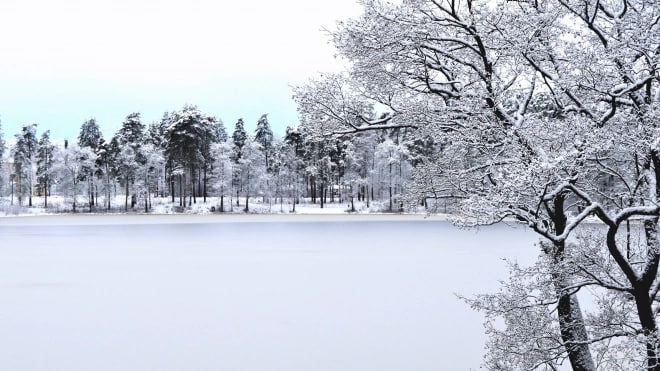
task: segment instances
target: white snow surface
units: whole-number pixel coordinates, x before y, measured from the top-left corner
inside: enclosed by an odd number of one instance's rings
[[[496,290],[497,280],[507,277],[502,257],[516,258],[530,264],[537,255],[534,235],[520,227],[501,225],[476,230],[460,230],[443,221],[418,215],[103,215],[67,216],[0,218],[0,364],[2,370],[329,370],[468,370],[480,367],[485,338],[481,317],[453,294],[469,295]]]

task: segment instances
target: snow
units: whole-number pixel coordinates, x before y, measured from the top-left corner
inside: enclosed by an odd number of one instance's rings
[[[307,199],[296,205],[294,213],[291,201],[287,200],[281,204],[274,199],[271,203],[265,202],[262,196],[250,197],[250,214],[293,214],[314,215],[323,214],[346,215],[357,213],[377,214],[386,209],[385,202],[372,201],[368,208],[365,202],[354,201],[355,213],[349,212],[350,206],[349,202],[334,202],[326,203],[322,209],[319,203],[312,203]],[[14,197],[13,206],[9,197],[0,197],[0,217],[16,216],[58,215],[71,212],[72,197],[48,196],[48,209],[43,208],[43,197],[33,196],[33,208],[26,207],[27,199],[24,199],[24,207],[18,206],[18,198]],[[178,196],[173,204],[170,197],[153,197],[149,214],[181,214],[178,210],[179,199]],[[208,197],[206,203],[202,202],[202,198],[182,212],[186,214],[212,214],[212,208],[220,209],[220,197]],[[112,201],[112,214],[120,213],[129,214],[143,213],[144,206],[142,198],[138,197],[138,202],[134,209],[124,212],[125,195],[116,195]],[[236,199],[230,196],[225,196],[224,205],[227,214],[233,213],[244,214],[244,197],[239,197],[240,205],[236,205]],[[79,213],[90,215],[86,205],[87,199],[85,195],[78,195],[77,200]],[[98,206],[98,214],[106,214],[102,206]],[[426,215],[426,211],[422,208],[416,212],[420,215]],[[102,205],[104,201],[102,197],[99,200]],[[446,220],[448,216],[444,215],[442,220]],[[229,210],[233,205],[233,211]]]
[[[475,230],[460,230],[443,221],[416,215],[178,215],[74,215],[0,219],[0,352],[0,369],[13,370],[437,370],[467,370],[479,368],[485,339],[481,316],[453,295],[457,292],[465,295],[494,290],[507,271],[499,258],[517,256],[527,264],[537,255],[534,234],[502,225]]]

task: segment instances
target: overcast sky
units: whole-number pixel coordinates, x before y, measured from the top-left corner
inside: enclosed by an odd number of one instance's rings
[[[312,0],[248,1],[196,0],[1,0],[0,8],[0,118],[5,138],[13,137],[25,123],[39,123],[39,134],[49,128],[54,138],[75,138],[83,121],[94,116],[106,136],[111,136],[128,113],[140,112],[145,125],[159,119],[164,111],[179,109],[185,104],[197,104],[204,112],[221,118],[230,134],[238,117],[243,117],[249,129],[253,129],[260,114],[269,113],[269,121],[280,136],[286,126],[299,123],[290,85],[301,83],[319,72],[337,70],[339,64],[322,28],[334,28],[336,21],[360,15],[360,6],[353,0],[316,1]]]

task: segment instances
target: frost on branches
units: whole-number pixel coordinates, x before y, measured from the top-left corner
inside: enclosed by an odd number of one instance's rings
[[[504,320],[508,342],[492,329],[487,364],[494,369],[551,369],[565,361],[575,370],[646,368],[660,371],[660,339],[657,326],[660,250],[658,227],[660,184],[660,113],[660,5],[655,1],[608,0],[497,2],[409,0],[393,3],[365,0],[363,17],[340,24],[332,39],[342,56],[352,64],[345,74],[325,76],[295,90],[303,125],[320,137],[344,135],[377,129],[412,128],[418,141],[431,137],[440,149],[417,159],[409,200],[456,199],[464,225],[483,225],[510,219],[520,221],[539,234],[542,258],[534,269],[515,268],[511,280],[529,279],[543,293],[541,301],[527,306],[525,289],[504,291],[490,298],[472,302]],[[519,330],[515,318],[539,317],[539,332],[553,335],[530,343],[539,349],[519,348],[535,334]],[[612,264],[612,276],[600,277],[600,265],[586,264],[576,267],[585,251],[591,251]],[[579,302],[585,286],[599,287],[598,308],[584,315]],[[609,312],[627,327],[620,332],[592,325]],[[598,219],[605,227],[592,231],[590,240],[575,237],[591,219]],[[631,222],[641,223],[641,238],[634,243],[623,238]],[[605,303],[614,296],[634,316],[623,317]],[[518,317],[494,310],[514,306]]]

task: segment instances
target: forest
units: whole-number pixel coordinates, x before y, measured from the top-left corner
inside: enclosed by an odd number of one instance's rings
[[[93,117],[82,124],[76,141],[51,139],[48,129],[38,135],[38,124],[25,125],[14,137],[16,143],[5,150],[4,139],[0,144],[0,150],[6,152],[3,176],[3,195],[10,206],[48,208],[48,197],[61,196],[67,203],[57,211],[86,212],[137,211],[150,213],[153,198],[168,199],[182,211],[196,202],[210,203],[219,212],[229,212],[234,202],[242,212],[250,212],[250,198],[257,198],[273,203],[286,202],[292,212],[301,201],[320,205],[322,209],[328,202],[345,204],[355,212],[354,200],[361,201],[369,209],[372,200],[380,200],[385,211],[402,211],[404,184],[410,178],[417,142],[405,138],[410,136],[406,130],[396,129],[352,136],[318,139],[307,134],[305,128],[288,127],[282,139],[273,134],[266,114],[262,115],[253,134],[247,132],[243,120],[238,119],[230,136],[221,120],[203,113],[194,106],[188,105],[179,111],[167,112],[160,121],[145,125],[141,122],[139,112],[128,115],[117,132],[107,140],[103,137],[101,129]],[[122,204],[114,204],[119,196],[123,196]],[[33,196],[39,199],[38,206],[33,200]]]
[[[166,115],[163,120],[144,129],[137,114],[131,114],[111,140],[103,142],[93,121],[84,124],[78,141],[53,150],[46,133],[38,141],[34,124],[26,126],[7,155],[13,193],[30,206],[30,190],[60,193],[93,209],[116,193],[125,195],[124,210],[137,201],[147,210],[152,195],[167,196],[181,207],[212,194],[219,198],[222,211],[229,196],[249,211],[250,196],[294,200],[303,196],[319,203],[359,200],[382,202],[383,211],[399,211],[425,204],[430,213],[447,204],[458,225],[469,227],[516,221],[538,235],[539,262],[529,268],[511,262],[510,275],[499,292],[463,299],[486,316],[486,368],[494,370],[660,370],[660,278],[660,3],[656,0],[534,0],[477,2],[472,0],[362,0],[364,14],[340,23],[328,34],[340,57],[347,61],[346,71],[320,75],[293,89],[301,126],[288,128],[282,140],[275,139],[264,115],[253,135],[246,133],[240,120],[230,136],[220,122],[190,106]]]

